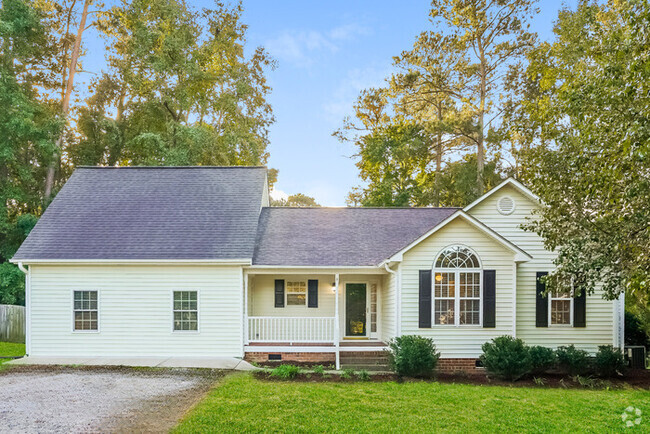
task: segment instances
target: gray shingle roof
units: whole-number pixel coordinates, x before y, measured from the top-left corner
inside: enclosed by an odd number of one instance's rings
[[[13,258],[14,260],[41,259],[252,259],[256,232],[265,184],[266,167],[197,167],[179,168],[125,167],[121,168],[79,168],[72,175]]]
[[[366,266],[377,265],[411,243],[454,213],[458,208],[264,208],[261,213],[253,264],[260,265],[331,266]]]

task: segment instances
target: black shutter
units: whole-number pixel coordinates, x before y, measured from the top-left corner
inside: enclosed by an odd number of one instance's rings
[[[536,275],[536,327],[548,327],[548,298],[544,293],[546,289],[545,284],[540,281],[541,277],[548,275],[548,272],[537,272]]]
[[[318,280],[308,280],[308,307],[311,308],[317,308],[318,306]]]
[[[419,328],[432,328],[432,274],[431,270],[419,270]]]
[[[496,324],[496,270],[483,270],[483,328],[495,328]]]
[[[579,296],[574,297],[574,327],[586,327],[586,290],[582,289]]]
[[[284,307],[284,301],[285,281],[283,280],[275,280],[275,306],[276,308],[280,308]]]

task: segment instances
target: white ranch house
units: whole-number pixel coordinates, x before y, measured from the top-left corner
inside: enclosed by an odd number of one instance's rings
[[[90,168],[77,168],[12,260],[27,273],[27,353],[31,356],[87,357],[179,356],[192,357],[239,357],[258,362],[273,360],[318,363],[355,363],[378,354],[395,335],[416,334],[431,337],[441,352],[443,369],[474,369],[483,343],[499,335],[513,335],[531,343],[554,347],[571,344],[594,353],[599,345],[623,346],[623,300],[605,301],[599,293],[575,298],[568,294],[541,295],[544,289],[537,278],[553,269],[553,253],[545,250],[541,238],[520,228],[540,204],[537,197],[515,179],[509,179],[464,208],[270,208],[266,167]]]

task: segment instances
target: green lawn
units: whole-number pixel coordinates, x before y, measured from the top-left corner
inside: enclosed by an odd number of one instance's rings
[[[0,365],[7,361],[12,359],[4,359],[1,357],[12,357],[23,356],[25,353],[25,345],[23,344],[16,343],[0,342]]]
[[[301,432],[348,432],[425,431],[484,432],[511,431],[546,432],[625,431],[621,416],[626,407],[632,406],[643,410],[642,424],[626,431],[650,432],[650,391],[632,390],[578,390],[462,385],[418,382],[412,383],[323,383],[267,382],[254,379],[250,374],[239,374],[228,377],[188,414],[176,429],[176,432],[258,432],[262,431]]]

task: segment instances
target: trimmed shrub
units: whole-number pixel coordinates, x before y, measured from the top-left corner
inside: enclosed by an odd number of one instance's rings
[[[530,368],[532,374],[542,374],[555,366],[557,359],[554,351],[549,348],[541,346],[530,346],[528,350],[531,367]]]
[[[437,365],[440,355],[437,351],[432,339],[414,335],[404,335],[393,339],[389,341],[389,363],[390,369],[400,377],[430,377],[433,373]]]
[[[591,370],[589,355],[589,353],[583,350],[578,349],[573,345],[568,346],[561,346],[556,350],[556,354],[559,366],[570,375],[583,375],[589,373]]]
[[[597,374],[603,377],[612,377],[618,375],[623,375],[627,366],[625,360],[623,353],[619,349],[615,349],[610,345],[606,345],[604,346],[599,346],[594,362],[594,364]]]
[[[511,381],[515,381],[531,372],[531,363],[528,349],[521,339],[516,339],[511,336],[506,335],[495,338],[490,342],[486,342],[482,347],[483,353],[479,358],[488,372],[500,378]]]
[[[270,376],[279,378],[285,380],[294,379],[300,372],[300,367],[292,365],[281,365],[271,370]]]

